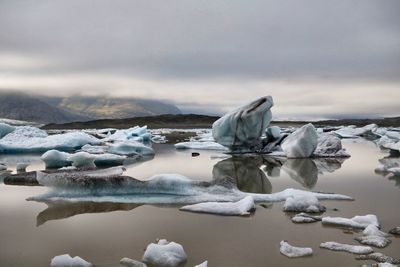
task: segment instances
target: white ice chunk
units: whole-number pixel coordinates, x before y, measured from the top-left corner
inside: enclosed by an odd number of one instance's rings
[[[0,123],[0,139],[7,135],[8,134],[14,131],[15,129],[15,127],[13,126],[11,126],[5,123]]]
[[[283,142],[281,146],[283,151],[285,152],[288,158],[305,158],[310,157],[317,147],[318,141],[318,136],[315,128],[312,124],[308,124],[303,126],[288,136]]]
[[[195,267],[207,267],[208,265],[208,261],[204,261],[204,262],[198,265],[194,266]]]
[[[145,252],[143,256],[143,261],[152,265],[158,266],[169,267],[175,267],[187,261],[187,256],[183,248],[180,244],[174,242],[170,242],[164,239],[160,239],[157,244],[152,243],[148,245]]]
[[[76,255],[73,259],[69,254],[63,254],[65,255],[61,255],[54,257],[51,261],[51,267],[90,267],[93,265],[92,264],[88,262],[77,256]]]
[[[18,163],[17,162],[16,168],[17,172],[25,172],[27,167],[31,164],[23,162],[22,162]]]
[[[342,251],[351,253],[356,254],[368,254],[373,252],[373,250],[371,247],[367,246],[362,246],[345,244],[334,242],[326,242],[320,244],[320,247],[323,248],[335,251]]]
[[[91,154],[101,154],[105,153],[105,151],[107,147],[105,146],[94,146],[89,144],[85,144],[80,150]]]
[[[319,134],[318,137],[318,144],[313,154],[316,157],[347,157],[351,156],[342,148],[342,143],[340,138],[331,134]]]
[[[284,241],[281,241],[280,244],[280,252],[284,255],[290,258],[294,258],[307,256],[311,256],[313,253],[313,252],[312,248],[306,247],[299,247],[291,246],[288,242]]]
[[[323,212],[327,209],[325,207],[321,205],[316,197],[311,195],[303,195],[299,194],[292,197],[288,197],[285,202],[283,206],[283,210],[286,212],[305,212],[316,213]]]
[[[280,127],[276,126],[271,126],[266,129],[266,135],[269,140],[273,140],[278,139],[281,135],[281,131]]]
[[[130,156],[133,155],[152,155],[154,154],[154,150],[152,148],[145,145],[139,142],[133,141],[129,141],[127,142],[119,142],[115,144],[110,145],[106,151],[113,154]]]
[[[363,231],[363,236],[361,237],[356,237],[355,239],[361,243],[361,244],[374,246],[379,248],[383,248],[387,246],[391,243],[391,240],[387,239],[388,235],[388,234],[379,230],[376,226],[371,224],[372,225],[367,226]]]
[[[370,214],[362,216],[354,216],[353,218],[347,219],[349,218],[335,217],[323,217],[322,219],[322,223],[325,224],[329,224],[348,227],[364,229],[368,226],[372,224],[373,225],[379,227],[379,223],[377,218],[376,215]]]
[[[212,134],[215,141],[220,144],[229,148],[250,148],[260,143],[260,138],[271,121],[272,115],[270,110],[273,105],[273,100],[271,96],[267,96],[258,99],[239,108],[225,115],[213,123],[212,130],[213,128]]]
[[[251,196],[247,196],[241,200],[234,202],[207,202],[190,205],[184,206],[180,208],[180,210],[196,212],[205,213],[209,213],[223,215],[241,216],[245,215],[249,215],[250,210],[255,208],[254,200]]]
[[[68,159],[71,154],[65,152],[61,152],[57,150],[50,150],[46,152],[41,156],[41,160],[44,161],[46,168],[56,168],[63,167],[71,165],[71,161],[69,160]]]
[[[226,151],[230,150],[226,147],[215,142],[205,142],[195,141],[191,141],[189,142],[181,142],[174,145],[176,149],[188,149],[207,150],[216,150]]]
[[[96,157],[95,155],[90,154],[86,152],[78,152],[74,154],[73,154],[68,157],[68,161],[70,161],[72,162],[72,166],[79,167],[93,167],[95,166],[94,161]]]

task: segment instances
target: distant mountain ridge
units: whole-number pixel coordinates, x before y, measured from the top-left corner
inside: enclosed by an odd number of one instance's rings
[[[167,114],[179,114],[182,112],[174,105],[155,100],[151,100],[131,98],[115,98],[103,96],[99,97],[72,96],[68,97],[54,97],[30,95],[24,93],[6,92],[0,92],[0,118],[28,121],[42,123],[65,123],[79,121],[85,121],[99,119],[117,119],[141,116],[149,116]]]

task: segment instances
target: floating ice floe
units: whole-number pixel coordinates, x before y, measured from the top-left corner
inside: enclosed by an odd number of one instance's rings
[[[379,165],[375,170],[375,172],[380,173],[386,175],[388,172],[389,174],[389,169],[398,168],[400,168],[400,158],[398,157],[384,157],[386,158],[379,159]]]
[[[86,152],[79,152],[72,154],[68,157],[68,161],[72,162],[72,166],[78,167],[95,167],[94,161],[96,157],[93,155]]]
[[[164,239],[160,239],[157,244],[153,243],[148,245],[145,252],[143,256],[143,261],[152,265],[163,267],[175,267],[186,262],[187,260],[187,256],[183,248],[180,244],[174,242],[170,242]]]
[[[150,141],[150,134],[147,130],[147,126],[139,127],[140,126],[136,126],[128,129],[117,130],[112,134],[102,139],[103,141],[110,142],[110,141],[114,142],[119,141],[123,142],[128,141],[146,142]]]
[[[85,144],[80,150],[84,152],[86,152],[92,154],[102,154],[106,152],[106,150],[107,146],[96,146],[88,144]]]
[[[346,152],[344,148],[342,148],[342,144],[340,138],[332,134],[319,134],[318,137],[318,143],[316,148],[312,155],[315,157],[349,157],[350,155]]]
[[[371,224],[371,225],[367,226],[364,230],[361,237],[356,237],[355,240],[356,240],[362,244],[366,245],[375,246],[373,247],[383,248],[387,246],[392,242],[387,238],[388,234],[379,230],[376,226]]]
[[[334,131],[335,134],[342,138],[354,138],[359,136],[363,136],[369,134],[370,134],[375,130],[377,129],[377,125],[375,124],[368,124],[370,125],[365,125],[367,126],[356,128],[358,127],[350,126],[344,127],[338,130]]]
[[[71,150],[79,148],[86,144],[96,144],[100,143],[100,140],[83,132],[71,132],[63,134],[47,135],[46,132],[37,128],[28,126],[15,127],[17,128],[12,132],[0,139],[0,153],[17,153],[40,152],[44,152],[52,149],[63,150]]]
[[[373,252],[373,250],[371,247],[367,246],[362,246],[345,244],[334,242],[326,242],[320,244],[320,247],[323,248],[335,251],[340,251],[347,252],[355,254],[368,254]]]
[[[311,256],[313,253],[313,252],[312,248],[306,247],[296,247],[291,245],[286,241],[281,241],[280,244],[280,253],[290,258],[295,258],[307,256]]]
[[[39,201],[48,200],[59,200],[105,202],[155,204],[160,203],[167,204],[193,204],[203,202],[236,202],[248,196],[253,197],[255,203],[262,203],[281,202],[296,195],[305,195],[314,196],[320,200],[353,200],[351,197],[339,194],[329,193],[312,192],[295,189],[286,189],[280,192],[270,194],[250,193],[243,192],[238,190],[235,184],[228,181],[212,182],[196,181],[177,174],[165,174],[153,176],[147,181],[142,181],[126,176],[117,175],[120,170],[116,167],[98,171],[75,172],[67,171],[47,174],[38,172],[38,180],[41,185],[50,187],[50,190],[42,195],[29,198],[29,200],[35,200]],[[108,170],[114,170],[108,174]]]
[[[383,263],[398,264],[400,263],[400,260],[395,258],[391,257],[379,252],[375,252],[367,255],[361,255],[356,258],[358,260],[373,260],[377,262]]]
[[[125,257],[120,260],[120,264],[126,267],[147,267],[147,265],[145,263],[128,258]]]
[[[322,220],[322,224],[326,224],[349,227],[355,228],[364,229],[370,225],[375,225],[373,226],[379,227],[379,223],[377,218],[376,215],[370,214],[362,216],[354,216],[353,218],[347,219],[349,218],[335,217],[323,217]]]
[[[207,150],[213,150],[228,151],[230,150],[226,147],[215,142],[205,141],[190,141],[188,142],[183,142],[177,143],[173,146],[178,149],[188,149]]]
[[[249,215],[251,210],[255,209],[255,204],[253,199],[250,195],[241,200],[234,202],[207,202],[184,206],[180,208],[180,210],[187,211],[202,213],[209,213],[216,214],[220,215],[239,216]]]
[[[204,262],[198,265],[194,266],[195,267],[207,267],[208,265],[208,261],[204,261]]]
[[[261,144],[261,137],[265,131],[271,120],[272,116],[270,109],[273,105],[273,100],[271,96],[267,96],[258,99],[239,108],[225,115],[212,124],[212,133],[213,137],[216,142],[233,150],[249,149],[253,149]]]
[[[116,166],[123,165],[127,157],[125,156],[118,155],[106,153],[104,154],[95,155],[94,163],[97,167],[112,166]]]
[[[318,136],[315,127],[311,124],[307,124],[298,129],[287,137],[281,144],[282,149],[286,154],[287,158],[307,158],[311,156],[317,147],[318,143]]]
[[[323,220],[322,219],[322,217],[320,216],[311,215],[306,213],[302,213],[304,212],[297,214],[291,218],[292,222],[297,223],[311,223],[315,222]]]
[[[299,212],[318,213],[323,212],[327,209],[325,207],[321,205],[316,197],[311,195],[303,195],[299,194],[292,197],[287,198],[283,206],[283,210],[286,212]]]
[[[127,142],[120,142],[113,144],[112,144],[107,148],[107,152],[110,153],[120,155],[130,156],[135,155],[140,155],[145,156],[150,155],[154,155],[154,151],[152,148],[145,145],[139,142],[135,141],[129,141]]]
[[[15,129],[15,127],[7,124],[5,123],[0,123],[0,139],[7,135],[8,134],[14,131]]]
[[[63,254],[65,255],[61,255],[54,257],[51,261],[51,267],[92,267],[93,265],[89,262],[88,262],[81,258],[77,256],[76,256],[72,258],[69,254]]]

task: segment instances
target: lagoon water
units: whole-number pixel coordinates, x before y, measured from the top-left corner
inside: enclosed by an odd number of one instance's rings
[[[238,266],[361,266],[363,262],[355,260],[355,255],[320,249],[318,245],[326,240],[358,245],[354,238],[360,234],[335,227],[325,227],[321,223],[305,224],[291,223],[290,216],[282,211],[282,203],[258,205],[254,214],[249,217],[228,217],[179,211],[179,206],[81,202],[45,202],[26,201],[30,197],[39,195],[47,191],[46,187],[5,185],[0,183],[0,266],[49,266],[53,256],[68,253],[72,256],[79,256],[98,266],[119,266],[119,260],[124,257],[140,260],[147,245],[160,237],[182,244],[188,256],[188,261],[185,266],[193,266],[207,260],[211,267]],[[267,193],[280,191],[289,188],[339,193],[354,197],[356,201],[322,201],[328,207],[323,216],[350,217],[372,213],[377,215],[384,231],[400,225],[400,178],[388,178],[374,172],[380,159],[388,156],[373,143],[362,139],[343,140],[345,147],[352,157],[343,161],[315,160],[289,160],[284,163],[261,157],[243,157],[223,158],[219,152],[201,151],[199,157],[191,157],[191,150],[178,151],[170,144],[158,144],[154,146],[156,153],[154,159],[129,166],[125,174],[143,180],[160,173],[178,173],[197,180],[210,181],[224,175],[234,176],[241,191]],[[291,245],[313,247],[314,256],[290,260],[278,252],[280,240],[287,240]],[[0,160],[12,168],[23,159],[32,163],[27,170],[39,170],[45,168],[37,155],[25,156],[0,156]],[[384,249],[374,249],[400,259],[400,238],[392,237],[392,244]]]

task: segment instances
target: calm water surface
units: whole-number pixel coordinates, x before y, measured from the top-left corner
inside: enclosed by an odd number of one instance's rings
[[[323,226],[319,223],[311,224],[292,224],[289,214],[282,213],[282,203],[258,205],[255,213],[249,217],[229,217],[181,212],[178,206],[161,206],[109,203],[42,203],[25,200],[29,197],[38,195],[47,191],[45,187],[13,186],[0,183],[0,266],[48,266],[53,256],[68,253],[72,256],[78,255],[98,266],[121,266],[117,263],[123,256],[140,260],[147,245],[159,238],[165,238],[182,244],[188,256],[187,266],[193,266],[207,260],[210,266],[358,266],[365,262],[356,261],[353,254],[318,249],[320,242],[331,241],[358,244],[354,239],[358,233],[349,234],[339,228]],[[264,193],[277,192],[289,187],[310,190],[340,193],[354,197],[356,201],[323,201],[328,210],[324,215],[348,217],[372,213],[377,215],[384,231],[400,225],[399,205],[400,201],[400,179],[388,178],[375,173],[374,169],[378,166],[378,160],[389,155],[382,152],[371,142],[347,140],[343,143],[352,157],[344,161],[292,160],[281,162],[259,157],[216,158],[217,152],[203,151],[199,157],[191,157],[191,151],[176,151],[171,144],[155,145],[156,155],[154,159],[130,166],[125,174],[144,180],[159,173],[178,173],[197,180],[210,181],[226,174],[235,178],[239,188],[243,191]],[[279,253],[280,240],[288,240],[292,245],[313,247],[315,253],[311,258],[289,259]],[[43,164],[34,156],[1,156],[0,160],[12,167],[19,161],[33,162],[28,170],[43,169]],[[400,238],[392,238],[393,243],[385,249],[375,249],[394,257],[400,258]]]

